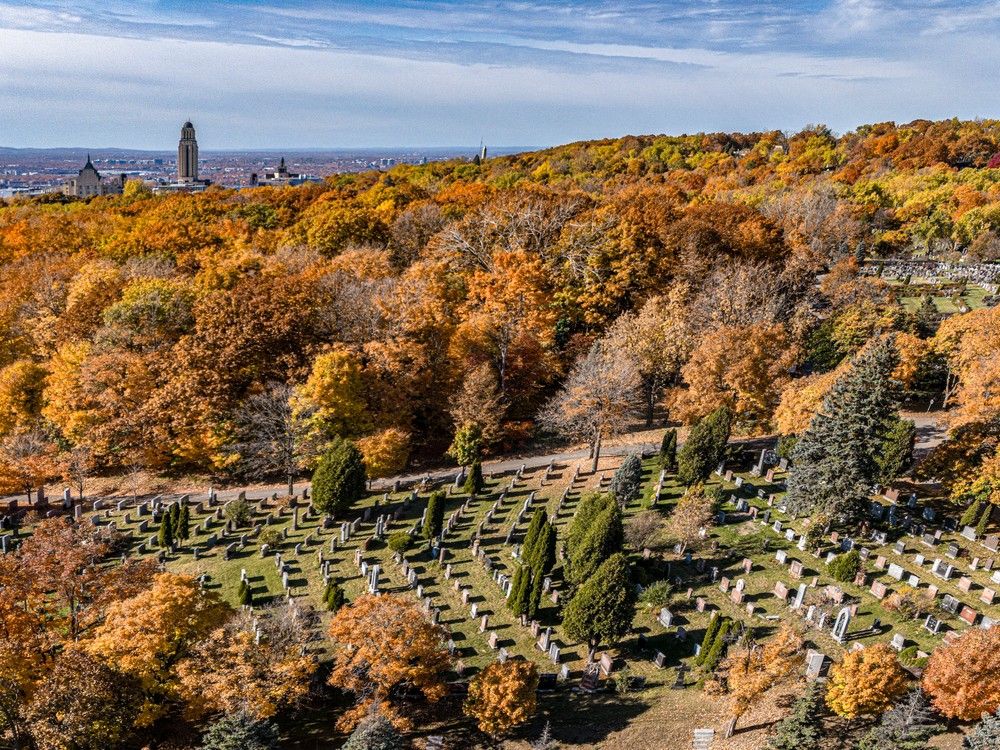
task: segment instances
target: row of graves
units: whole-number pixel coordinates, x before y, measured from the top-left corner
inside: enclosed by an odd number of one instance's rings
[[[414,595],[429,619],[445,628],[460,671],[517,655],[535,660],[542,668],[541,689],[549,689],[567,681],[582,690],[598,689],[600,678],[613,674],[615,661],[605,653],[595,663],[587,666],[585,648],[561,636],[559,612],[565,603],[559,565],[544,581],[542,605],[534,622],[512,616],[506,604],[525,531],[535,508],[545,507],[561,539],[582,495],[596,490],[609,491],[612,469],[591,475],[571,466],[552,464],[487,478],[487,488],[475,498],[464,495],[462,473],[443,485],[448,495],[444,533],[430,544],[419,540],[429,493],[443,486],[432,481],[365,499],[352,520],[335,520],[313,511],[307,490],[294,497],[256,496],[245,491],[225,502],[214,489],[201,495],[93,500],[86,506],[67,500],[63,510],[78,522],[104,527],[121,535],[124,555],[155,555],[164,568],[195,575],[204,587],[217,590],[232,603],[242,583],[250,589],[254,608],[266,618],[266,605],[288,606],[315,614],[327,582],[335,580],[343,585],[350,601],[362,593]],[[182,503],[189,512],[189,536],[161,550],[157,539],[163,516]],[[645,465],[654,506],[670,497],[668,477],[651,469]],[[385,544],[390,533],[408,530],[418,541],[405,554],[393,554]],[[227,504],[244,500],[250,507],[250,521],[238,527],[228,519]],[[6,532],[0,538],[4,550],[14,546]],[[313,616],[319,638],[322,619]]]
[[[913,495],[903,498],[891,487],[871,502],[868,521],[855,538],[827,530],[820,545],[809,548],[803,523],[789,515],[782,499],[788,463],[763,450],[749,472],[737,472],[722,465],[713,479],[726,488],[726,500],[712,530],[704,530],[705,546],[698,554],[675,549],[677,558],[673,583],[687,595],[680,606],[660,611],[659,625],[679,641],[690,641],[683,650],[695,655],[700,645],[685,632],[695,623],[706,623],[713,609],[748,623],[776,623],[791,616],[800,618],[815,648],[811,650],[806,665],[807,677],[824,675],[832,648],[857,648],[870,639],[885,639],[898,651],[915,644],[922,656],[943,638],[947,639],[970,627],[990,628],[999,618],[997,592],[1000,588],[1000,541],[994,532],[979,538],[973,527],[958,528],[954,517],[945,516]],[[857,549],[863,567],[852,582],[840,583],[829,577],[827,565],[839,554]],[[882,605],[895,592],[918,595],[920,617],[908,619]],[[650,656],[660,667],[667,659],[662,651],[653,651]]]

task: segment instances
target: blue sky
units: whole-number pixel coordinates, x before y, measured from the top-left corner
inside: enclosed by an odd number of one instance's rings
[[[811,0],[807,2],[712,0],[661,1],[457,0],[371,2],[116,0],[93,3],[66,0],[0,1],[0,145],[172,148],[183,119],[193,119],[203,148],[421,146],[474,144],[545,145],[626,134],[798,128],[821,121],[840,133],[868,121],[1000,116],[996,79],[1000,66],[1000,0]]]

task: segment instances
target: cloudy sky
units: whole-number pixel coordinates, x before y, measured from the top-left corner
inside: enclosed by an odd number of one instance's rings
[[[627,2],[623,0],[387,0],[383,2],[289,1],[73,0],[0,1],[0,146],[59,146],[173,148],[182,120],[193,119],[203,149],[229,148],[475,145],[546,145],[625,134],[797,128],[822,121],[840,133],[865,122],[927,118],[1000,116],[1000,0],[671,0]]]

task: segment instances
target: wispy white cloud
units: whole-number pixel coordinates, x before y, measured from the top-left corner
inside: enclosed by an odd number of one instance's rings
[[[822,120],[841,130],[866,121],[924,116],[981,115],[995,100],[991,71],[1000,67],[1000,0],[757,0],[637,0],[387,0],[370,4],[308,0],[230,4],[216,0],[108,0],[90,6],[71,0],[0,1],[0,141],[21,145],[78,142],[149,146],[173,139],[177,117],[195,117],[212,131],[216,146],[269,145],[453,144],[486,135],[495,143],[549,143],[617,133],[795,127]]]

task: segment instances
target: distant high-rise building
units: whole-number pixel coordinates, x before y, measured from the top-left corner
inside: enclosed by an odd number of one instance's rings
[[[181,136],[178,147],[177,171],[178,177],[178,183],[193,183],[198,182],[198,147],[194,128],[191,122],[187,120],[181,130]]]

